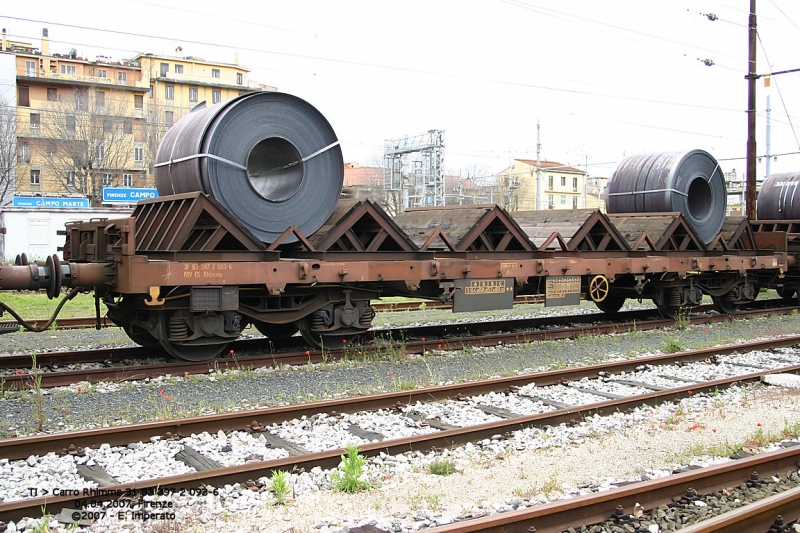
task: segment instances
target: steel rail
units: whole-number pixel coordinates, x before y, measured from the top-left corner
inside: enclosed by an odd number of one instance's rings
[[[765,533],[771,530],[771,526],[776,525],[776,516],[780,516],[782,523],[786,524],[800,519],[800,487],[751,503],[740,508],[682,529],[681,533],[711,533],[735,531],[739,533]]]
[[[747,481],[754,470],[762,477],[789,470],[796,471],[796,464],[800,456],[800,449],[794,447],[777,451],[631,485],[594,494],[546,504],[528,509],[466,521],[430,529],[431,533],[527,533],[531,531],[538,533],[559,533],[571,527],[578,529],[583,525],[602,523],[612,515],[618,505],[631,512],[637,503],[647,510],[672,502],[674,497],[681,495],[691,488],[700,493],[710,493]],[[744,522],[728,529],[721,528],[724,518],[709,519],[709,524],[699,523],[687,528],[681,528],[680,532],[705,533],[717,531],[757,532],[766,533],[779,510],[785,511],[787,516],[797,516],[800,511],[797,501],[800,489],[793,489],[782,494],[765,499],[760,505],[756,503],[740,508]],[[763,519],[763,511],[772,515],[766,527],[759,530],[756,525]],[[747,508],[752,506],[757,517],[747,517]]]
[[[420,401],[444,400],[465,392],[472,395],[524,385],[533,381],[542,386],[556,383],[563,379],[576,379],[603,371],[631,370],[640,365],[673,360],[697,360],[716,352],[712,349],[678,355],[654,356],[599,365],[589,368],[579,368],[518,377],[493,379],[478,383],[453,385],[288,406],[108,428],[14,438],[0,441],[0,457],[19,459],[33,454],[40,455],[57,449],[80,448],[102,444],[119,445],[145,440],[156,435],[184,436],[203,431],[211,432],[248,429],[246,421],[251,420],[262,428],[287,419],[324,412],[331,414],[396,407]],[[758,381],[768,371],[754,373],[702,383],[695,383],[671,389],[525,416],[364,445],[359,450],[363,455],[372,456],[383,452],[393,455],[409,451],[451,447],[529,427],[553,426],[594,415],[604,415],[706,392],[710,393],[737,383]],[[316,466],[331,468],[337,466],[344,449],[333,449],[310,454],[141,481],[113,486],[123,491],[130,489],[138,492],[158,487],[172,489],[189,488],[207,484],[216,485],[234,483],[269,475],[274,470],[310,469]],[[36,498],[0,504],[0,516],[18,517],[29,516],[44,505],[51,509],[75,504],[76,498],[70,497]],[[800,373],[800,365],[791,365],[774,371]],[[728,347],[730,352],[751,348],[740,345]],[[767,343],[749,343],[764,347]]]
[[[396,302],[375,302],[370,305],[375,311],[382,312],[413,311],[427,309],[452,309],[452,303],[445,303],[435,300],[405,300]],[[57,318],[55,322],[55,329],[60,330],[96,328],[98,320],[96,316],[82,316],[80,317],[69,317]],[[514,298],[514,305],[529,304],[538,304],[544,302],[544,296],[518,296]],[[119,327],[103,314],[100,318],[100,327]],[[40,326],[47,323],[49,319],[40,319],[27,320],[32,326]],[[13,320],[1,320],[0,329],[18,324]]]
[[[629,320],[599,324],[591,323],[598,316],[608,319],[605,315],[591,314],[552,318],[521,319],[502,322],[491,322],[412,328],[407,336],[425,340],[408,340],[402,343],[405,353],[416,354],[432,350],[457,350],[466,346],[481,347],[523,343],[541,340],[576,338],[589,332],[593,334],[617,334],[635,325],[637,330],[649,330],[673,326],[674,320],[661,319],[635,322],[630,318],[639,314],[625,316]],[[370,349],[363,346],[331,349],[324,354],[318,350],[303,350],[221,358],[204,362],[172,362],[144,365],[135,365],[39,373],[41,388],[52,388],[87,381],[91,383],[131,381],[173,375],[206,374],[210,369],[237,370],[280,365],[302,365],[340,358],[356,350]],[[152,351],[142,348],[116,348],[110,350],[67,352],[54,352],[37,355],[37,364],[41,366],[82,362],[118,361],[152,356]],[[492,331],[498,328],[523,330],[561,323],[583,321],[593,324],[585,326],[489,334],[477,336],[467,335],[456,337],[449,336],[464,330]],[[26,370],[4,376],[6,389],[22,390],[32,387],[33,375]],[[234,355],[243,351],[262,351],[270,345],[266,338],[239,340],[234,346]],[[0,355],[0,368],[20,368],[30,364],[30,354]],[[736,317],[754,317],[791,312],[795,307],[774,309],[742,311]],[[692,324],[722,322],[730,320],[730,315],[705,315],[690,318]],[[386,346],[374,346],[376,350],[386,349]]]

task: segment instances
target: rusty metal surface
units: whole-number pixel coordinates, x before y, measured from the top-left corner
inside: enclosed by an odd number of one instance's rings
[[[652,247],[652,251],[700,251],[705,250],[705,246],[680,213],[641,214],[635,213],[609,215],[609,219],[614,226],[628,243],[631,249],[636,250],[641,248],[646,240],[642,238],[647,236]]]
[[[346,199],[340,201],[333,213],[318,231],[307,238],[316,251],[344,251],[395,252],[400,251],[411,252],[417,250],[417,246],[385,211],[376,203],[369,199],[365,200]]]
[[[512,216],[534,244],[540,249],[546,243],[550,245],[553,241],[550,237],[556,232],[565,239],[568,250],[595,251],[623,251],[629,249],[627,242],[611,224],[607,216],[597,210],[587,209],[567,210],[515,211]]]
[[[454,251],[534,251],[535,247],[528,239],[524,232],[506,211],[495,205],[480,205],[476,206],[426,207],[408,209],[394,218],[395,223],[406,232],[414,243],[421,249],[450,249]]]

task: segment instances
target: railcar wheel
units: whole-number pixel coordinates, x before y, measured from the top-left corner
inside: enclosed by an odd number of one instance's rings
[[[666,290],[661,290],[657,291],[653,296],[653,300],[661,317],[665,319],[674,319],[681,308],[668,304],[667,299]]]
[[[228,348],[234,337],[214,334],[215,331],[219,331],[221,317],[216,315],[204,315],[205,323],[201,320],[197,320],[195,314],[185,310],[159,312],[158,322],[160,346],[170,355],[187,361],[198,362],[212,359],[220,355]],[[194,333],[193,328],[204,329],[207,333],[203,335]]]
[[[314,328],[314,314],[300,320],[296,323],[303,339],[307,343],[312,347],[319,349],[327,348],[330,349],[336,349],[355,342],[359,334],[351,332],[349,333],[335,333],[325,334]]]
[[[276,324],[259,321],[254,320],[252,323],[261,334],[270,339],[277,340],[283,340],[292,337],[299,329],[296,324],[292,323],[284,324]]]
[[[792,299],[795,295],[797,289],[791,288],[787,288],[783,286],[780,286],[776,288],[777,295],[784,299]],[[800,300],[800,295],[798,295],[798,300]]]
[[[159,344],[166,352],[175,357],[184,360],[192,362],[200,362],[213,359],[222,354],[230,344],[228,340],[222,343],[208,344],[193,344],[177,342],[161,339]]]
[[[601,311],[608,314],[617,314],[624,304],[627,299],[623,296],[608,296],[601,301],[596,301],[594,302],[597,308]]]
[[[716,296],[712,295],[712,299],[715,310],[722,314],[731,314],[736,313],[739,309],[739,304],[735,303],[732,301],[726,298],[726,295]]]
[[[152,349],[158,349],[161,347],[160,342],[142,328],[131,324],[127,325],[123,325],[122,328],[131,340],[145,348]]]

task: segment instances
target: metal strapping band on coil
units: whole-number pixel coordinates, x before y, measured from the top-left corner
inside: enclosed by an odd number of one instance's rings
[[[611,193],[607,193],[607,196],[615,196],[628,195],[643,194],[665,192],[670,192],[685,196],[689,195],[685,192],[671,188],[667,189],[661,189],[651,190],[635,191],[621,192]]]
[[[221,157],[214,154],[202,153],[204,154],[197,154],[163,162],[154,165],[154,168],[171,165],[182,162],[197,158],[201,158],[205,157],[214,159],[230,165],[243,170],[247,170],[246,166],[240,164]]]

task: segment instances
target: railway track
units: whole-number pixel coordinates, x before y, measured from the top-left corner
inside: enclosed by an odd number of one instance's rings
[[[307,348],[300,337],[294,337],[283,342],[279,350],[264,338],[241,339],[231,346],[231,356],[200,363],[177,361],[148,363],[153,356],[152,350],[136,347],[43,353],[37,355],[37,366],[40,370],[34,375],[31,371],[31,355],[25,354],[0,356],[0,371],[4,371],[5,388],[19,390],[32,387],[36,376],[40,387],[47,388],[65,386],[78,382],[129,381],[172,375],[183,376],[206,374],[211,370],[237,370],[321,362],[345,357],[358,358],[358,351],[370,350],[378,354],[400,349],[407,354],[418,354],[433,350],[457,350],[467,346],[491,346],[547,340],[575,338],[585,335],[615,334],[633,329],[648,330],[675,326],[674,320],[653,319],[654,311],[649,309],[620,312],[612,322],[602,313],[483,322],[411,327],[375,331],[375,337],[357,346],[334,347],[324,352]],[[735,318],[755,317],[795,312],[796,307],[768,307],[786,304],[783,300],[762,301],[755,309],[740,311],[734,315],[704,314],[711,311],[712,306],[702,306],[689,320],[694,324],[722,322]],[[63,367],[102,363],[99,367],[68,370]]]
[[[342,439],[359,441],[359,452],[369,457],[401,454],[416,450],[436,450],[487,440],[516,442],[515,446],[524,445],[529,429],[570,424],[595,415],[607,415],[724,389],[735,384],[759,380],[764,373],[800,371],[800,356],[777,351],[782,347],[796,345],[800,339],[792,338],[666,355],[491,380],[234,413],[109,428],[0,440],[0,457],[22,461],[33,467],[31,458],[55,451],[87,454],[101,463],[102,457],[91,450],[120,446],[139,451],[144,445],[129,446],[135,442],[169,442],[201,433],[236,432],[256,438],[264,437],[271,449],[282,448],[287,453],[283,457],[226,466],[224,459],[191,453],[187,460],[197,471],[121,482],[97,469],[82,472],[85,487],[91,487],[89,479],[110,490],[108,496],[94,495],[95,502],[114,500],[120,491],[140,494],[159,489],[165,494],[207,486],[218,487],[267,477],[276,470],[308,472],[315,468],[334,468],[339,463],[343,445],[316,450],[308,439],[303,445],[292,444],[284,431],[287,421],[309,420],[309,434],[319,434],[322,427],[340,424],[348,431]],[[50,512],[61,507],[79,510],[81,498],[67,495],[44,498],[27,495],[23,500],[0,503],[0,516],[16,519],[23,516],[34,516],[45,504]],[[614,493],[615,499],[606,493],[596,501],[607,509],[587,511],[573,499],[572,509],[581,509],[580,520],[603,515],[608,516],[607,505],[629,507],[635,502],[658,502],[666,495],[648,496],[656,487],[641,483],[645,493]],[[438,406],[457,405],[456,411],[481,411],[488,418],[471,425],[456,424],[445,415],[433,415],[428,406]],[[745,467],[745,478],[755,469],[764,477],[774,465],[795,463],[799,447],[774,456],[769,466],[756,467],[757,457]],[[691,365],[716,365],[715,373],[726,377],[704,381],[679,376]],[[358,427],[358,414],[369,411],[389,421],[382,429]],[[451,531],[501,531],[493,527],[506,527],[505,531],[529,530],[478,521]],[[685,491],[688,483],[699,491],[714,485],[695,472],[678,483]],[[539,528],[561,522],[529,522],[541,519],[538,506],[528,518],[519,518],[521,524],[535,525],[537,531],[559,531]],[[517,411],[490,405],[492,396],[517,397]],[[412,434],[397,437],[391,421],[399,417],[407,421]],[[583,400],[563,404],[564,386],[579,392]],[[751,350],[762,350],[761,355],[734,356]],[[721,478],[729,485],[740,472]],[[151,454],[143,450],[143,456],[152,462]],[[517,514],[503,514],[501,521]],[[628,393],[621,393],[619,387],[628,387]]]
[[[452,303],[444,303],[434,300],[405,300],[394,302],[374,302],[371,306],[377,312],[394,312],[430,309],[452,309]],[[98,318],[94,316],[84,316],[82,317],[71,317],[57,318],[54,326],[56,330],[85,329],[98,327]],[[544,298],[540,296],[519,296],[514,299],[514,304],[538,304],[544,302]],[[99,328],[119,327],[103,314],[99,319]],[[41,327],[50,320],[46,318],[31,319],[27,322],[35,327]],[[0,331],[8,329],[18,325],[16,321],[2,320],[0,324]]]
[[[436,528],[435,533],[505,532],[558,533],[570,530],[579,531],[582,526],[598,525],[598,531],[634,531],[633,526],[645,525],[640,531],[648,531],[647,524],[656,526],[652,531],[662,531],[661,525],[687,520],[690,525],[679,530],[688,533],[708,533],[730,531],[741,533],[765,533],[769,531],[790,531],[788,524],[800,519],[800,480],[796,472],[796,464],[800,458],[800,450],[795,447],[679,474],[662,479],[645,482],[596,494],[548,504],[522,511],[512,512]],[[714,498],[729,496],[747,498],[748,489],[764,484],[764,478],[779,475],[783,483],[775,483],[775,494],[705,520],[699,517],[691,518],[692,511],[707,508],[702,495],[710,495]],[[668,512],[677,508],[683,511],[677,519],[664,520]],[[741,493],[730,487],[745,486]],[[771,525],[787,529],[770,529]],[[785,485],[795,486],[786,491]],[[622,529],[626,524],[630,529]]]

